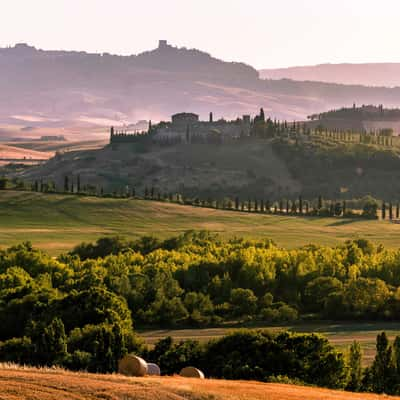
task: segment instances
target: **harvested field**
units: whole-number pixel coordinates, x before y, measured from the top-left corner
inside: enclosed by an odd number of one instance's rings
[[[393,399],[400,398],[381,395],[348,393],[340,391],[280,384],[268,384],[256,382],[246,381],[202,380],[178,377],[162,377],[128,378],[117,375],[100,375],[81,373],[74,373],[56,370],[20,369],[6,366],[0,368],[0,400],[73,400],[172,400],[273,400],[375,400],[387,398]]]

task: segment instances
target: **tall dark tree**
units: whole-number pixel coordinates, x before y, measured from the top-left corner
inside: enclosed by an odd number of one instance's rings
[[[66,174],[66,176],[64,176],[64,192],[68,192],[69,190],[69,178]]]
[[[237,196],[235,199],[235,209],[238,210],[239,210],[239,199]]]
[[[317,205],[318,210],[321,210],[323,206],[323,200],[321,195],[319,196],[318,197],[318,207]]]
[[[264,123],[265,121],[265,114],[263,108],[261,108],[260,111],[260,115],[259,117],[260,121]]]
[[[346,389],[350,391],[357,392],[361,389],[362,379],[362,353],[360,344],[356,341],[354,341],[351,346],[349,352],[348,364],[349,372],[349,380]]]
[[[385,332],[383,332],[377,336],[376,345],[376,355],[371,368],[372,388],[374,392],[392,394],[395,387],[396,377],[396,371],[394,358],[392,348],[387,337]]]
[[[78,174],[77,177],[77,193],[80,193],[81,191],[81,185],[80,174]]]
[[[347,213],[346,204],[346,200],[343,200],[342,205],[342,212],[345,217],[346,211]]]
[[[399,219],[400,215],[400,205],[397,201],[396,206],[396,219]]]
[[[303,201],[302,196],[299,196],[299,214],[303,214]]]
[[[384,202],[382,202],[382,219],[385,220],[386,218],[386,203]]]
[[[389,219],[392,220],[393,218],[393,206],[391,201],[389,204]]]

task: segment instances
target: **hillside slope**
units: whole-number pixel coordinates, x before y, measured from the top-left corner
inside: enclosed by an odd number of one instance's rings
[[[115,199],[65,195],[49,195],[38,193],[0,191],[0,246],[8,246],[30,240],[34,246],[45,250],[54,255],[71,250],[73,246],[85,241],[92,241],[100,237],[111,235],[120,235],[131,239],[146,235],[152,235],[161,238],[167,238],[189,230],[207,230],[219,233],[225,237],[271,238],[283,247],[298,247],[312,243],[324,245],[335,245],[349,239],[362,237],[390,248],[398,248],[400,237],[400,226],[386,221],[377,221],[342,219],[264,215],[202,208],[152,201],[125,199]]]
[[[68,152],[52,159],[46,164],[25,172],[22,177],[29,180],[40,179],[55,181],[59,188],[64,184],[64,176],[80,175],[82,184],[98,185],[107,191],[120,190],[126,186],[134,187],[138,193],[143,193],[146,187],[154,187],[162,193],[177,192],[188,195],[214,198],[227,196],[233,197],[262,196],[268,197],[276,193],[286,193],[292,195],[299,192],[302,187],[291,176],[283,161],[273,152],[269,142],[253,140],[239,144],[233,143],[220,146],[209,144],[180,145],[163,147],[151,145],[144,148],[134,145],[108,146],[101,150]]]
[[[278,384],[270,384],[242,381],[200,380],[177,377],[169,377],[129,378],[117,375],[100,375],[49,370],[0,368],[0,400],[55,400],[71,400],[94,400],[98,399],[119,400],[202,400],[210,399],[221,400],[315,400],[376,400],[384,398],[393,399],[400,398],[379,395],[359,393],[349,393],[324,389]]]
[[[67,137],[81,140],[105,135],[106,130],[102,131],[102,127],[116,126],[144,119],[158,120],[167,119],[171,114],[182,111],[194,111],[204,118],[213,110],[215,117],[235,118],[243,114],[255,113],[263,106],[267,114],[277,118],[290,120],[304,118],[309,114],[355,102],[360,104],[383,103],[388,106],[400,106],[400,88],[374,88],[315,82],[298,82],[286,80],[261,80],[257,70],[246,64],[219,60],[204,52],[194,49],[178,48],[164,44],[153,50],[136,55],[124,56],[67,51],[53,51],[39,50],[25,44],[20,44],[10,48],[0,48],[0,120],[2,136],[34,136],[61,134]]]

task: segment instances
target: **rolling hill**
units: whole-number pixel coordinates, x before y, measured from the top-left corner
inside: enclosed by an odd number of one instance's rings
[[[83,52],[40,50],[25,44],[0,49],[0,136],[9,138],[22,136],[63,135],[69,139],[80,140],[104,138],[110,125],[118,126],[145,119],[162,120],[179,111],[195,111],[204,118],[212,110],[216,117],[235,118],[239,115],[253,113],[264,107],[266,114],[281,119],[302,119],[312,113],[342,106],[354,102],[361,104],[384,104],[390,107],[400,106],[400,89],[371,87],[315,82],[302,82],[287,80],[264,80],[259,78],[259,72],[250,66],[236,62],[225,62],[199,50],[174,47],[162,42],[158,48],[137,55],[125,56],[106,54],[91,54]]]
[[[382,395],[359,393],[353,393],[308,387],[280,384],[243,381],[230,381],[206,379],[200,380],[174,376],[168,377],[127,378],[120,375],[99,375],[83,373],[75,373],[54,369],[47,369],[21,368],[3,365],[0,369],[0,399],[9,400],[48,400],[52,399],[62,400],[66,399],[87,400],[107,399],[120,400],[203,400],[209,399],[222,400],[316,400],[375,400],[382,399]],[[399,399],[399,397],[383,396],[388,399]]]
[[[260,76],[265,79],[290,79],[300,81],[315,81],[351,85],[359,85],[380,87],[396,87],[400,86],[400,63],[376,63],[354,64],[345,63],[347,64],[324,64],[312,66],[299,66],[286,68],[270,69],[266,69],[260,70]]]
[[[384,221],[282,216],[254,214],[194,207],[154,201],[89,197],[70,195],[45,194],[30,192],[0,191],[0,242],[2,246],[9,246],[26,241],[31,241],[33,245],[55,255],[71,250],[76,245],[84,241],[92,241],[104,236],[117,235],[133,238],[145,235],[151,235],[163,238],[174,236],[189,230],[207,230],[219,233],[225,237],[271,238],[280,246],[294,248],[309,244],[334,245],[349,239],[362,237],[390,248],[398,248],[400,236],[400,225]]]

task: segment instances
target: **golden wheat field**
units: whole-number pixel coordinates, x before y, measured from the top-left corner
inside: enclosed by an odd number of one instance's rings
[[[7,400],[122,400],[264,400],[357,400],[400,399],[400,397],[391,397],[382,395],[347,393],[347,392],[291,385],[245,381],[201,380],[177,377],[165,377],[130,378],[117,375],[100,375],[84,373],[75,373],[54,369],[37,369],[3,365],[0,369],[0,400]]]

